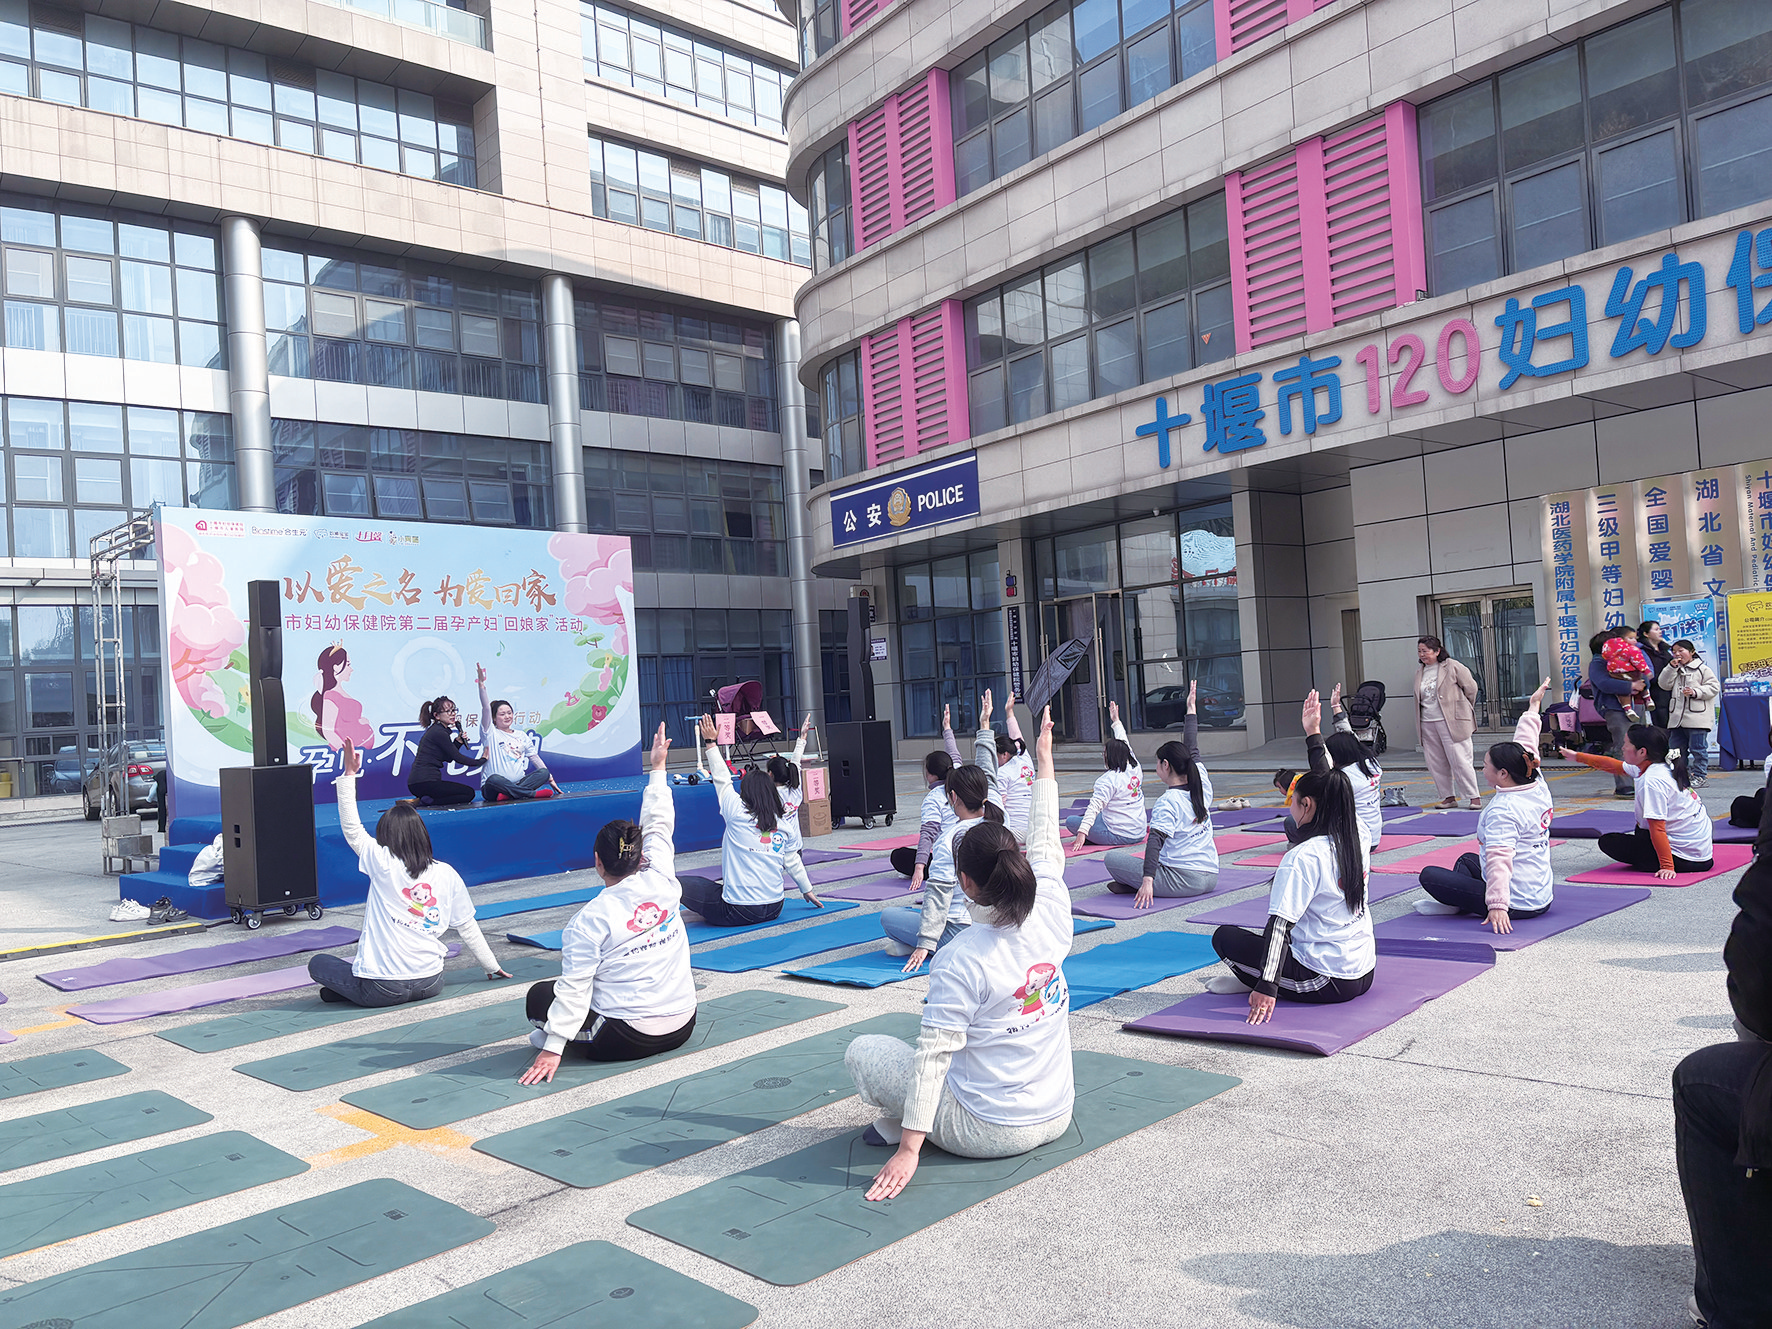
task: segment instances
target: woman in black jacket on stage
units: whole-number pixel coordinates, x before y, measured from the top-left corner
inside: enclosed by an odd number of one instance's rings
[[[443,768],[453,762],[479,768],[486,760],[463,750],[465,739],[460,729],[458,707],[449,697],[441,696],[420,706],[419,723],[426,727],[419,741],[408,781],[409,791],[421,801],[440,806],[471,803],[476,795],[472,786],[443,778]]]

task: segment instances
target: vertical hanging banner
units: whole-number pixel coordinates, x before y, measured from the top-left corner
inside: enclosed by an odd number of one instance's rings
[[[1550,618],[1552,640],[1563,696],[1574,690],[1585,676],[1586,656],[1581,612],[1589,602],[1590,586],[1585,493],[1563,493],[1547,495],[1541,528],[1546,566],[1549,570],[1554,610]]]
[[[1592,535],[1590,546],[1590,566],[1595,629],[1625,626],[1627,606],[1638,599],[1635,529],[1630,509],[1634,501],[1634,485],[1624,484],[1587,491],[1587,526]]]
[[[1010,687],[1018,699],[1023,696],[1025,684],[1021,620],[1021,611],[1019,605],[1006,606],[1007,624],[1008,660]]]
[[[1772,592],[1772,467],[1762,465],[1757,468],[1751,466],[1743,468],[1743,493],[1745,501],[1742,525],[1744,544],[1744,583],[1762,591]]]
[[[1640,592],[1646,599],[1673,596],[1687,590],[1691,583],[1686,531],[1685,481],[1683,476],[1675,475],[1637,482],[1635,489],[1635,531]]]

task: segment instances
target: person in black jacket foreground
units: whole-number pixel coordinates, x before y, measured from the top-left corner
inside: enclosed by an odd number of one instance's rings
[[[1688,1213],[1695,1255],[1694,1322],[1710,1329],[1743,1329],[1772,1325],[1772,1295],[1768,1295],[1765,1269],[1772,1242],[1772,852],[1772,819],[1762,815],[1754,859],[1733,895],[1739,909],[1724,947],[1728,994],[1734,1012],[1737,1041],[1701,1049],[1684,1058],[1673,1074],[1676,1163]]]
[[[426,727],[418,743],[408,781],[408,789],[418,799],[438,806],[471,803],[476,795],[472,786],[443,778],[443,768],[454,762],[477,768],[485,764],[485,759],[463,750],[466,739],[460,728],[458,707],[452,699],[442,696],[421,705],[418,723]]]

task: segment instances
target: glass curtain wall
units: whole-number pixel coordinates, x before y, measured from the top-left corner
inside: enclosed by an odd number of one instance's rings
[[[786,577],[787,562],[782,468],[729,460],[594,448],[583,449],[589,530],[627,535],[631,540],[634,567],[653,571]]]
[[[998,699],[1005,697],[1006,653],[998,553],[993,549],[896,568],[901,664],[900,674],[906,736],[940,736],[943,706],[948,707],[955,735],[968,735],[976,729],[978,696],[988,687]]]
[[[662,721],[673,742],[686,747],[698,742],[693,717],[713,709],[712,692],[729,684],[753,679],[761,681],[764,707],[784,733],[800,723],[793,690],[791,613],[786,609],[637,609],[636,653],[640,677],[643,731],[652,734]],[[793,746],[790,738],[782,745],[785,751]]]
[[[779,135],[783,133],[781,101],[795,73],[611,5],[586,1],[580,7],[585,76],[608,81]]]
[[[772,325],[581,291],[575,297],[582,409],[775,432],[778,422]]]

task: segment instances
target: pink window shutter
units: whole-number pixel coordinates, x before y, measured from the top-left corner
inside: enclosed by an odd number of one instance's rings
[[[867,466],[871,468],[889,463],[906,455],[905,376],[900,332],[903,320],[864,337],[860,345]]]
[[[894,229],[893,208],[894,176],[896,172],[892,124],[888,105],[882,104],[848,126],[848,150],[854,211],[854,236],[856,249],[860,250],[892,233]]]
[[[846,36],[861,26],[879,12],[891,4],[893,0],[841,0],[841,35]]]
[[[1293,152],[1280,159],[1227,177],[1227,198],[1233,278],[1233,308],[1239,352],[1298,335],[1307,330],[1306,287],[1297,159]]]
[[[1299,0],[1214,0],[1218,55],[1220,59],[1284,27],[1290,20],[1290,6]]]
[[[932,70],[916,84],[893,95],[848,127],[855,217],[855,246],[858,252],[954,201],[956,197],[948,78],[944,70]]]
[[[951,299],[904,321],[901,345],[906,346],[913,405],[913,451],[922,452],[970,437],[964,354],[962,304]]]

